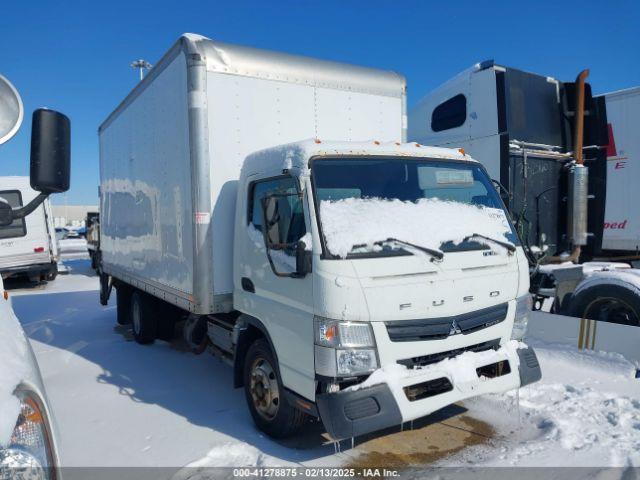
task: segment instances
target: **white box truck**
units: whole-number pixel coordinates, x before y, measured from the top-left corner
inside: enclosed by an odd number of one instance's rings
[[[54,280],[58,274],[57,264],[59,256],[50,202],[47,198],[28,216],[14,219],[10,225],[0,226],[0,274],[5,278],[20,275],[29,277],[29,281]],[[31,188],[29,177],[13,176],[0,177],[0,201],[4,201],[14,208],[22,208],[37,197],[39,193]]]
[[[637,159],[640,158],[640,137],[638,130],[640,123],[640,86],[602,95],[605,100],[608,125],[609,141],[607,148],[607,192],[604,223],[603,243],[602,249],[626,256],[640,256],[640,215],[636,207],[640,201],[640,193],[637,187],[637,182],[640,177],[640,166]]]
[[[175,322],[188,314],[182,333],[192,346],[208,349],[234,367],[234,387],[244,387],[250,411],[258,427],[275,438],[291,434],[310,416],[320,417],[333,439],[348,438],[422,417],[451,403],[480,394],[518,388],[541,378],[534,351],[518,342],[527,321],[530,304],[527,261],[498,196],[483,167],[459,151],[404,144],[405,79],[394,73],[226,44],[193,35],[184,35],[99,128],[101,191],[101,301],[105,304],[114,285],[117,291],[117,321],[131,324],[135,339],[142,344],[172,335]]]

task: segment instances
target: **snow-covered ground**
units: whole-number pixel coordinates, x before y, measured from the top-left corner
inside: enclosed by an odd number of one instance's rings
[[[11,290],[14,308],[33,344],[56,417],[62,442],[62,462],[68,466],[158,466],[337,465],[351,462],[359,453],[358,447],[336,455],[318,423],[310,426],[301,437],[277,443],[255,430],[241,390],[232,389],[231,369],[209,355],[196,356],[186,351],[180,341],[141,346],[134,342],[126,328],[115,325],[115,303],[102,308],[98,301],[98,280],[90,269],[88,260],[65,260],[69,273],[46,285]],[[618,355],[579,351],[570,345],[551,344],[528,339],[536,349],[543,371],[543,381],[520,390],[516,393],[487,396],[465,402],[466,415],[489,423],[497,433],[480,446],[471,447],[439,461],[442,466],[630,466],[640,466],[640,379],[634,379],[635,365]]]
[[[542,367],[543,377],[542,382],[525,387],[518,392],[481,397],[465,402],[469,415],[487,422],[496,428],[498,436],[486,445],[467,450],[445,461],[446,465],[507,466],[568,466],[595,467],[614,466],[619,467],[640,466],[640,379],[634,379],[636,367],[620,355],[600,352],[583,352],[567,345],[542,343],[530,338],[527,342],[535,348]]]
[[[303,437],[289,443],[273,442],[255,429],[241,390],[232,389],[232,369],[209,355],[194,356],[179,343],[158,342],[147,347],[136,344],[126,329],[115,324],[115,294],[109,306],[101,307],[98,300],[98,280],[89,267],[89,260],[65,260],[69,273],[46,285],[10,290],[14,309],[33,345],[55,415],[62,443],[61,452],[63,466],[182,466],[198,460],[231,466],[241,464],[305,464],[309,462],[322,462],[334,454],[334,449],[322,436],[323,430],[313,425]],[[303,443],[305,448],[292,448]]]

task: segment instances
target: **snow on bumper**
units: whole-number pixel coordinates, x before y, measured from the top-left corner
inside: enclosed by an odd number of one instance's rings
[[[499,393],[533,383],[541,378],[541,371],[533,349],[520,342],[511,341],[496,350],[480,352],[466,352],[454,357],[427,366],[410,369],[400,364],[391,364],[375,371],[365,382],[336,393],[318,395],[316,399],[320,415],[329,434],[337,439],[360,435],[423,417],[450,404],[475,396],[490,393]]]

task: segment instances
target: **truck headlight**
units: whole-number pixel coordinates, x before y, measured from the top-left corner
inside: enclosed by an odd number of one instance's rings
[[[533,303],[532,296],[528,293],[516,299],[516,308],[513,328],[511,338],[515,340],[522,340],[526,334],[529,318]]]
[[[350,350],[336,350],[337,368],[337,374],[340,376],[352,376],[371,372],[377,368],[377,359],[375,350],[369,349],[354,349]]]
[[[356,376],[370,373],[378,367],[377,354],[374,335],[371,325],[365,322],[347,322],[329,319],[317,316],[314,318],[315,340],[315,356],[316,372],[320,375],[331,378]]]
[[[5,446],[0,446],[0,479],[17,478],[29,478],[50,480],[55,478],[55,472],[53,462],[53,453],[44,411],[38,398],[31,392],[19,390],[15,392],[21,402],[21,409],[9,443]]]

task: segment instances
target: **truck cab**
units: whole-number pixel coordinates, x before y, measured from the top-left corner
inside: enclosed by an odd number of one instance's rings
[[[456,401],[476,395],[518,388],[541,378],[534,351],[520,343],[530,307],[528,263],[499,196],[482,165],[458,150],[424,147],[418,144],[331,142],[310,140],[259,151],[246,159],[239,178],[234,237],[233,303],[238,315],[232,337],[235,346],[236,386],[244,385],[250,410],[259,427],[275,436],[296,426],[296,410],[318,415],[333,438],[347,438],[419,418]],[[211,322],[208,337],[217,338]]]

